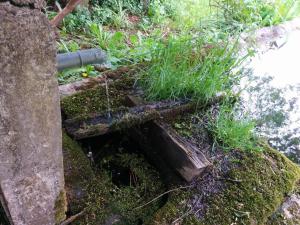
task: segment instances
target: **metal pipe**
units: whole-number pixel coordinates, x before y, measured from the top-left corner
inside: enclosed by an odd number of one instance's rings
[[[65,69],[71,68],[80,67],[91,64],[101,64],[106,62],[107,58],[107,57],[104,51],[98,48],[94,48],[92,49],[82,50],[74,52],[68,53],[58,54],[56,58],[57,62],[57,67],[58,71],[61,71]]]

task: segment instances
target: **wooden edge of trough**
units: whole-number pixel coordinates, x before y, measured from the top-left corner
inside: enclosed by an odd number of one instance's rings
[[[64,121],[64,126],[68,134],[74,138],[78,140],[82,139],[101,135],[121,130],[129,129],[129,128],[140,125],[152,120],[179,115],[186,112],[191,112],[195,110],[196,104],[194,103],[187,103],[175,102],[171,105],[168,103],[162,102],[137,106],[129,108],[129,111],[125,111],[123,110],[112,112],[109,119],[106,113],[96,115],[92,115],[87,118],[80,118],[68,119]]]
[[[159,122],[155,120],[148,122],[148,131],[147,137],[152,145],[152,147],[156,149],[169,165],[175,170],[188,182],[201,175],[206,170],[211,167],[211,163],[207,159],[203,153],[194,145],[188,142],[165,122]],[[128,96],[129,101],[131,101],[132,105],[139,105],[143,103],[142,99],[132,96]]]
[[[59,91],[61,99],[63,99],[63,98],[85,90],[94,88],[100,85],[105,85],[106,79],[109,80],[113,81],[118,79],[122,77],[123,74],[128,74],[133,75],[133,74],[144,66],[144,64],[137,64],[139,65],[129,66],[124,66],[119,68],[115,70],[109,70],[105,71],[100,75],[95,77],[91,77],[87,78],[67,84],[59,85]]]
[[[174,130],[166,124],[162,122],[153,121],[148,127],[149,129],[149,133],[148,137],[153,146],[159,151],[168,164],[180,174],[182,178],[189,182],[195,178],[199,176],[209,168],[211,167],[211,163],[207,159],[203,153],[194,145],[188,142]]]

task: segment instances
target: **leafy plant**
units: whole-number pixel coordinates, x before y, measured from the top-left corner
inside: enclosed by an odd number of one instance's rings
[[[86,30],[87,26],[92,20],[91,14],[88,8],[82,7],[78,7],[73,13],[69,14],[64,18],[63,23],[63,30],[66,32],[74,32],[82,30]]]
[[[111,0],[101,6],[95,6],[92,11],[92,17],[94,22],[97,22],[102,24],[109,25],[113,26],[118,29],[123,28],[129,27],[130,25],[127,14],[128,14],[128,9],[124,5],[124,1],[120,0]],[[129,4],[128,1],[127,4]]]
[[[113,0],[92,0],[92,2],[94,6],[98,6],[102,8],[108,8],[116,12],[119,10],[119,3],[123,4],[122,5],[122,8],[129,12],[128,13],[137,15],[142,13],[143,9],[142,1],[138,0],[117,0],[119,1]]]
[[[273,0],[275,1],[255,0],[212,0],[212,4],[218,8],[219,8],[225,19],[228,23],[237,22],[241,23],[245,25],[245,27],[250,26],[255,26],[259,27],[268,26],[274,25],[292,18],[299,15],[299,1],[295,0]]]
[[[94,66],[90,65],[88,65],[83,67],[77,68],[67,69],[62,71],[58,73],[58,80],[59,84],[64,84],[80,80],[83,78],[96,76],[99,74],[95,71]]]
[[[112,35],[110,32],[105,31],[101,25],[96,23],[90,23],[89,26],[89,31],[90,33],[97,43],[101,48],[106,50],[107,49],[110,42],[110,39]]]

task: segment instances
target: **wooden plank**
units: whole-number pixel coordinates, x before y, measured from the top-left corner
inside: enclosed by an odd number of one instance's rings
[[[189,182],[203,173],[207,169],[212,165],[206,158],[204,154],[194,145],[188,142],[180,135],[166,123],[162,122],[155,121],[147,122],[147,133],[146,135],[153,148],[155,148],[170,166],[174,169],[180,174],[182,178]],[[133,105],[139,105],[143,103],[143,100],[137,97],[133,96],[128,96],[128,101]]]
[[[192,144],[188,142],[173,129],[169,127],[166,123],[154,121],[148,124],[149,132],[148,137],[152,143],[153,147],[157,148],[165,159],[167,163],[181,175],[185,180],[189,182],[203,173],[206,169],[210,167],[211,165],[204,155],[197,147]]]
[[[87,78],[82,80],[73,82],[68,84],[60,85],[59,87],[59,91],[61,99],[63,98],[80,92],[100,86],[104,86],[107,78],[108,83],[112,82],[119,79],[120,79],[125,75],[134,76],[137,70],[141,69],[143,66],[143,64],[137,64],[139,65],[131,66],[127,66],[121,67],[115,70],[109,70],[102,72],[101,76]]]
[[[69,119],[64,122],[64,126],[68,134],[77,140],[101,135],[112,132],[116,131],[123,130],[130,128],[134,126],[140,125],[152,120],[161,118],[166,117],[173,117],[182,113],[191,111],[195,110],[196,106],[194,103],[190,103],[169,101],[164,101],[132,107],[124,109],[110,113],[110,116],[106,113],[96,115],[92,115],[87,118],[81,118]]]

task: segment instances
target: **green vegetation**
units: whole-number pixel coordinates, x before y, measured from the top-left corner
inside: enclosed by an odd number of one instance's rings
[[[167,99],[192,98],[200,102],[204,102],[213,97],[219,92],[223,91],[227,91],[239,80],[240,76],[239,71],[232,72],[244,60],[237,57],[237,51],[235,45],[228,44],[224,46],[220,45],[206,45],[202,39],[192,39],[186,37],[184,38],[170,38],[167,42],[165,47],[156,50],[151,64],[144,74],[141,80],[149,99]]]
[[[300,15],[300,5],[299,1],[295,0],[276,0],[272,1],[258,0],[247,1],[241,0],[212,0],[213,4],[218,8],[222,9],[221,13],[224,19],[227,24],[241,24],[243,29],[249,27],[261,27],[275,25]]]
[[[264,146],[264,153],[246,153],[242,154],[242,159],[239,167],[232,170],[227,177],[238,182],[229,183],[227,187],[222,194],[215,196],[211,199],[211,206],[204,219],[205,224],[229,224],[234,221],[238,221],[241,224],[251,224],[251,221],[255,221],[259,224],[265,224],[267,220],[280,205],[286,196],[295,190],[297,183],[300,178],[300,170],[298,166],[294,164],[281,154],[265,145]],[[252,154],[257,154],[254,158]]]
[[[243,75],[239,67],[248,55],[242,56],[238,54],[237,42],[240,33],[248,30],[277,24],[300,15],[300,1],[284,0],[267,1],[257,0],[152,0],[148,6],[143,5],[143,1],[131,0],[111,0],[107,1],[93,0],[89,8],[79,8],[65,18],[60,28],[61,38],[58,42],[59,52],[66,52],[93,47],[100,47],[107,52],[109,60],[106,66],[113,70],[124,65],[144,65],[142,70],[132,79],[122,80],[108,87],[102,86],[62,99],[62,107],[68,118],[110,111],[123,105],[127,89],[135,83],[143,89],[146,100],[177,100],[181,99],[195,101],[201,104],[209,102],[220,93],[231,95],[233,87],[238,84]],[[283,156],[263,144],[259,144],[254,134],[255,123],[244,117],[239,118],[235,115],[233,103],[224,103],[206,114],[206,129],[216,146],[224,150],[223,154],[237,154],[232,160],[236,165],[224,178],[227,187],[206,201],[210,203],[202,222],[191,213],[188,217],[183,217],[184,224],[254,224],[264,224],[288,194],[293,191],[300,176],[299,168]],[[93,172],[85,160],[90,175],[88,179],[83,179],[79,183],[87,195],[84,202],[80,202],[80,208],[87,207],[87,214],[75,223],[80,224],[103,224],[107,218],[122,217],[122,224],[139,224],[142,220],[143,224],[168,224],[186,214],[188,201],[195,193],[193,189],[180,189],[169,194],[167,203],[160,209],[162,201],[156,201],[138,210],[133,210],[161,194],[164,187],[157,171],[138,155],[126,152],[121,154],[117,147],[110,152],[116,155],[103,157],[99,167]],[[103,75],[92,66],[66,71],[58,73],[58,81],[62,84],[89,77]],[[130,185],[121,185],[113,183],[111,165],[129,169],[132,175]],[[174,125],[184,136],[191,137],[193,129],[201,129],[189,125],[186,121]],[[64,136],[64,143],[73,142]],[[70,176],[65,182],[71,182],[74,176]],[[76,160],[76,156],[70,155],[71,161]],[[51,17],[56,13],[47,13]],[[86,156],[81,152],[80,158]],[[77,213],[79,208],[74,208]]]
[[[273,3],[259,0],[246,1],[240,0],[184,0],[180,1],[172,0],[151,0],[148,8],[143,6],[142,1],[130,0],[111,0],[109,1],[92,1],[90,8],[78,7],[78,9],[65,18],[61,27],[61,39],[58,43],[60,52],[75,51],[81,48],[94,47],[100,47],[107,51],[109,58],[109,64],[113,69],[122,65],[134,64],[146,61],[152,61],[153,57],[157,59],[157,53],[174,42],[175,46],[178,39],[186,39],[187,43],[185,45],[191,44],[189,39],[201,36],[200,41],[219,43],[221,41],[226,43],[229,37],[235,33],[245,29],[273,25],[292,18],[300,14],[300,6],[299,1],[290,0],[286,1],[281,0],[277,0]],[[95,71],[85,68],[69,71],[65,71],[59,74],[59,83],[65,83],[84,78],[81,74],[88,72],[89,76],[95,76],[101,74]],[[51,18],[56,14],[53,12],[48,12],[48,16]],[[211,58],[206,63],[211,63]],[[201,63],[206,62],[204,58]],[[219,57],[218,53],[214,57]],[[153,61],[153,64],[158,61]]]
[[[238,40],[238,35],[242,31],[264,26],[274,25],[300,15],[300,2],[293,0],[276,0],[272,1],[254,0],[247,1],[243,0],[151,0],[147,6],[146,1],[130,0],[111,0],[107,1],[93,0],[89,8],[80,7],[65,18],[61,27],[61,39],[58,43],[59,51],[63,52],[72,51],[88,47],[100,47],[108,53],[109,61],[106,66],[114,69],[121,66],[138,64],[147,62],[147,65],[138,77],[139,83],[144,89],[146,99],[151,100],[174,99],[191,99],[200,103],[205,103],[220,93],[231,93],[232,87],[237,84],[242,76],[241,71],[237,69],[247,56],[240,56],[234,40]],[[213,135],[215,142],[227,149],[236,148],[250,151],[255,146],[251,132],[255,125],[245,119],[238,121],[232,118],[229,110],[221,109],[218,118],[211,121],[209,128]],[[85,115],[90,112],[98,112],[108,110],[109,107],[118,107],[122,101],[122,94],[116,94],[114,88],[110,87],[111,106],[105,101],[92,100],[95,99],[107,99],[106,90],[102,88],[81,94],[64,100],[62,106],[67,114],[73,116]],[[92,65],[84,68],[62,71],[58,76],[58,80],[62,84],[88,77],[101,76],[101,73],[96,71]],[[49,12],[49,17],[53,17],[54,13]]]
[[[217,113],[216,117],[209,115],[210,119],[208,124],[208,128],[213,136],[214,142],[226,150],[230,150],[235,149],[247,151],[256,151],[261,149],[255,144],[257,142],[255,138],[253,133],[255,128],[255,123],[249,119],[243,118],[241,119],[235,118],[234,112],[232,107],[227,104],[220,106]]]
[[[237,69],[247,57],[238,55],[238,49],[233,40],[238,40],[239,32],[257,27],[274,25],[299,15],[300,11],[299,1],[289,0],[285,1],[281,0],[270,1],[254,0],[249,1],[239,0],[152,0],[148,5],[144,5],[143,1],[131,0],[112,0],[106,1],[94,0],[89,8],[80,7],[65,18],[61,27],[61,39],[58,43],[59,51],[63,52],[72,51],[88,47],[100,47],[106,51],[109,57],[108,67],[114,69],[120,66],[138,64],[147,62],[147,66],[139,75],[138,80],[144,91],[148,100],[176,99],[191,99],[200,103],[205,103],[219,93],[231,93],[232,86],[237,85],[242,75],[241,71]],[[244,119],[240,121],[233,119],[229,109],[221,109],[218,118],[211,120],[209,127],[215,142],[227,149],[236,148],[246,150],[255,149],[254,139],[252,134],[255,124]],[[91,112],[99,112],[109,110],[122,105],[122,93],[117,94],[115,87],[109,87],[111,102],[108,106],[107,99],[105,88],[95,89],[63,100],[62,105],[67,116],[84,116]],[[101,73],[96,71],[92,65],[83,68],[68,70],[59,73],[58,80],[62,84],[88,77],[101,76]],[[56,13],[48,13],[50,18]]]

